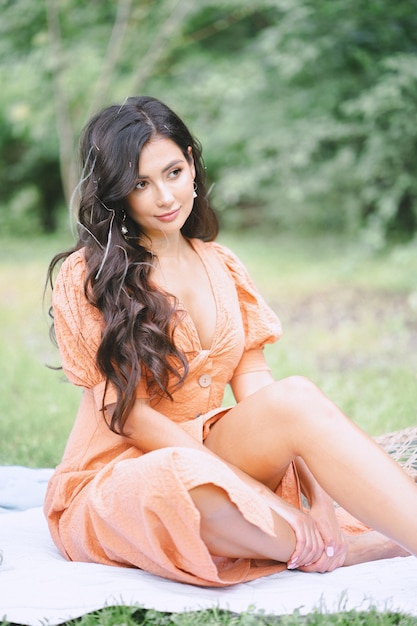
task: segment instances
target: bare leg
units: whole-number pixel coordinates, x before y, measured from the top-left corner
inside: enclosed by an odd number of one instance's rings
[[[211,484],[207,484],[190,490],[190,494],[201,515],[201,536],[212,555],[236,558],[257,558],[271,559],[282,562],[288,561],[295,548],[295,534],[287,523],[277,515],[273,514],[276,537],[272,537],[247,521],[222,489]]]
[[[325,491],[353,515],[417,556],[417,490],[415,485],[392,459],[370,438],[345,417],[341,411],[309,381],[297,376],[268,385],[246,398],[214,425],[205,443],[215,453],[273,489],[281,479],[290,461],[297,456],[301,456]]]
[[[344,565],[346,566],[371,561],[382,559],[391,558],[399,556],[408,556],[409,552],[383,535],[375,531],[371,531],[355,536],[348,537],[348,550]]]
[[[287,563],[295,548],[295,536],[293,531],[285,521],[272,511],[276,536],[272,537],[247,521],[223,490],[211,484],[206,484],[190,490],[190,494],[201,515],[201,537],[212,555],[233,558],[270,559],[280,562]],[[348,550],[344,565],[351,565],[368,561],[407,555],[406,551],[390,540],[375,531],[371,531],[360,535],[347,538]]]

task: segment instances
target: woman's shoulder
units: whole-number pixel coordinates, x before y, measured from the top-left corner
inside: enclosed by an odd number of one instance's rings
[[[69,274],[81,274],[85,272],[86,264],[85,255],[85,251],[83,247],[69,254],[64,260],[61,265],[59,273],[68,275]]]
[[[227,246],[216,241],[206,242],[200,241],[197,245],[200,249],[202,255],[206,255],[206,257],[214,257],[217,263],[221,265],[232,278],[239,292],[242,291],[252,291],[254,288],[254,284],[246,267],[235,252],[234,252]]]
[[[219,257],[228,265],[236,265],[241,266],[242,264],[238,257],[231,249],[217,241],[212,241],[206,242],[201,240],[193,239],[193,246],[198,248],[204,251],[209,254]]]
[[[67,256],[61,264],[56,276],[54,283],[54,287],[53,291],[55,295],[59,292],[63,290],[68,293],[74,289],[78,290],[79,286],[84,284],[86,273],[86,265],[84,249],[78,249]]]
[[[63,265],[65,264],[71,267],[74,267],[80,265],[85,265],[85,248],[80,248],[69,254],[66,258],[63,263]]]

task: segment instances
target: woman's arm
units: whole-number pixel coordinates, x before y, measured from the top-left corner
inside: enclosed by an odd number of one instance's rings
[[[258,481],[239,468],[224,460],[164,415],[149,406],[146,400],[137,399],[124,427],[124,438],[130,443],[145,453],[165,447],[185,447],[192,448],[213,456],[226,465],[245,482],[253,488],[260,494],[267,498],[269,504],[277,513],[283,505],[288,505],[283,500],[262,483]],[[114,407],[108,407],[109,412]],[[296,508],[289,505],[291,510]]]
[[[299,456],[295,462],[302,492],[306,497],[310,505],[309,513],[313,519],[325,546],[325,552],[320,559],[320,563],[316,562],[313,566],[306,568],[312,571],[317,571],[317,567],[323,571],[327,571],[343,564],[346,553],[346,543],[341,532],[335,513],[333,500],[321,487],[303,460]],[[231,382],[231,387],[237,402],[274,381],[272,374],[268,371],[256,371],[235,376]],[[260,355],[256,358],[260,364]]]
[[[125,423],[123,433],[124,438],[130,443],[145,453],[154,450],[166,447],[188,447],[197,449],[208,452],[204,445],[202,444],[189,434],[177,424],[161,413],[151,407],[145,399],[136,399],[134,406]],[[106,408],[110,414],[114,406]]]
[[[346,542],[343,536],[338,522],[336,517],[334,503],[332,499],[321,487],[302,458],[296,457],[295,463],[300,481],[301,490],[308,500],[310,514],[313,518],[323,540],[325,548],[325,553],[322,557],[324,570],[329,571],[329,566],[331,563],[331,569],[338,567],[344,563],[347,549]],[[331,562],[327,561],[326,557],[331,557]]]
[[[192,448],[213,456],[226,465],[244,482],[260,495],[265,498],[270,508],[288,523],[295,533],[297,540],[297,545],[289,563],[290,567],[303,561],[303,554],[311,551],[311,543],[313,535],[318,536],[314,526],[314,522],[305,514],[285,501],[263,484],[233,465],[218,456],[184,430],[177,424],[151,407],[145,400],[137,399],[133,408],[125,424],[124,437],[129,443],[146,453],[158,449],[166,447],[185,447]],[[110,415],[115,405],[109,405],[107,409]],[[321,539],[314,542],[320,544]]]
[[[266,362],[263,350],[259,349],[250,351],[244,354],[235,374],[230,383],[236,402],[239,402],[256,391],[274,382],[274,379]]]
[[[297,471],[300,481],[301,490],[307,499],[310,506],[321,506],[329,511],[329,512],[334,511],[334,506],[333,501],[330,497],[321,487],[301,457],[297,457],[295,460]]]

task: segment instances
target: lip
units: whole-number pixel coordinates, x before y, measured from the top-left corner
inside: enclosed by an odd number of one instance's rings
[[[174,210],[164,214],[155,217],[159,220],[159,221],[168,222],[175,220],[178,215],[180,211],[180,208]]]

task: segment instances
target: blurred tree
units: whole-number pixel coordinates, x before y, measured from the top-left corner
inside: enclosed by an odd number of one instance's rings
[[[27,0],[0,0],[3,18],[0,28],[0,80],[9,87],[0,97],[0,159],[4,162],[0,175],[3,210],[0,220],[2,227],[20,231],[33,228],[36,212],[44,230],[54,230],[57,213],[64,200],[68,203],[76,181],[76,139],[85,120],[95,110],[111,99],[121,84],[125,98],[126,76],[145,81],[162,54],[172,35],[192,6],[191,0],[185,0],[176,12],[177,2],[170,0],[156,3],[145,1],[132,8],[131,0],[105,1],[93,0],[87,4],[78,0],[49,0],[35,4]],[[130,50],[124,45],[128,32],[135,45]],[[160,47],[150,47],[155,35]],[[5,212],[6,201],[10,210]],[[148,30],[148,22],[154,27]],[[141,38],[136,36],[142,29]]]
[[[313,129],[306,167],[301,168],[303,200],[309,200],[315,209],[321,204],[324,226],[328,223],[341,227],[349,225],[365,227],[369,242],[379,247],[389,235],[413,236],[417,223],[417,168],[415,160],[417,133],[413,120],[417,113],[417,75],[415,70],[417,57],[417,4],[415,0],[398,2],[388,5],[382,0],[351,0],[347,3],[341,0],[325,1],[304,3],[310,19],[302,19],[289,34],[287,41],[290,48],[298,45],[310,47],[310,58],[290,78],[295,94],[305,96],[309,111],[304,107],[305,118]],[[299,124],[307,130],[303,120]],[[319,216],[313,211],[314,219]]]
[[[53,118],[49,117],[49,82],[42,52],[42,36],[45,24],[42,4],[27,2],[6,2],[2,0],[0,8],[4,16],[0,25],[0,78],[3,88],[0,97],[0,180],[2,211],[0,222],[2,229],[31,232],[36,225],[47,231],[53,230],[56,225],[55,213],[56,199],[62,197],[62,188],[53,127]]]
[[[370,243],[380,245],[393,234],[409,237],[415,232],[417,212],[417,182],[415,158],[416,134],[413,124],[417,110],[415,66],[417,47],[417,1],[400,0],[391,6],[383,0],[277,0],[257,3],[256,9],[244,2],[228,14],[215,2],[197,12],[187,24],[181,49],[175,51],[163,77],[154,77],[150,83],[157,90],[171,90],[174,98],[195,122],[205,146],[208,169],[216,183],[214,195],[224,223],[234,226],[272,226],[315,229],[331,228],[353,232],[364,231]]]
[[[12,224],[15,229],[24,216],[33,216],[36,210],[45,229],[54,229],[56,213],[63,201],[61,183],[56,187],[56,173],[60,168],[63,191],[67,204],[76,181],[75,145],[81,126],[99,106],[146,89],[156,77],[159,92],[167,92],[173,101],[172,92],[183,93],[172,88],[169,77],[173,60],[193,48],[193,30],[198,29],[196,36],[199,40],[215,36],[246,17],[246,25],[238,35],[241,44],[248,35],[248,16],[258,13],[246,3],[245,9],[235,0],[219,2],[203,0],[197,5],[191,0],[134,1],[130,0],[93,0],[87,4],[78,0],[48,0],[35,6],[27,0],[0,0],[3,18],[0,34],[3,38],[0,48],[0,79],[11,87],[0,99],[3,124],[10,128],[1,135],[0,153],[5,157],[13,141],[19,148],[16,163],[9,163],[0,176],[0,184],[8,190],[8,205],[16,210],[16,220],[11,219],[10,212],[4,212],[0,222],[4,226]],[[51,209],[49,200],[55,196],[55,204]],[[191,17],[199,16],[193,28]],[[216,43],[221,52],[221,36]]]
[[[25,214],[32,229],[37,214],[45,229],[55,228],[57,208],[63,202],[62,187],[67,200],[77,177],[74,159],[76,138],[87,118],[101,106],[135,93],[150,93],[164,100],[191,122],[203,144],[209,177],[217,183],[212,194],[224,224],[235,227],[272,226],[302,228],[364,229],[372,245],[381,245],[389,235],[412,235],[417,226],[416,132],[413,123],[417,110],[416,67],[417,0],[398,0],[388,5],[384,0],[238,0],[145,0],[47,0],[36,3],[25,0],[0,0],[2,19],[0,27],[0,79],[7,87],[0,95],[0,180],[3,205],[7,197],[8,211],[0,215],[0,223],[17,225]]]

